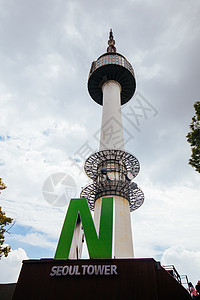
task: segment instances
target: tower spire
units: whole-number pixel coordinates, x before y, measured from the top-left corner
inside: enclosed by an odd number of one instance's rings
[[[113,45],[115,45],[115,41],[113,37],[113,33],[111,28],[110,31],[109,38],[108,42],[108,46],[109,45],[107,49],[107,53],[116,53],[116,47]]]

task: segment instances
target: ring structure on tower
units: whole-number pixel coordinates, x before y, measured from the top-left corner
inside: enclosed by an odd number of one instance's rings
[[[143,204],[144,200],[144,195],[140,188],[138,187],[136,183],[132,181],[137,175],[139,172],[140,166],[138,161],[136,157],[129,153],[121,150],[112,149],[108,149],[93,153],[86,161],[84,168],[87,176],[93,180],[93,183],[88,184],[81,192],[81,197],[87,199],[90,209],[94,211],[95,201],[101,197],[115,195],[120,196],[128,200],[131,213]]]

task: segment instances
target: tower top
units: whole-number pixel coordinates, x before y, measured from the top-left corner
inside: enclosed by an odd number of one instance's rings
[[[115,45],[115,41],[113,37],[113,33],[111,28],[110,31],[109,38],[108,42],[108,46],[109,45],[107,49],[107,53],[116,53],[116,47],[113,45]]]
[[[116,52],[115,41],[113,37],[113,33],[111,28],[109,35],[108,45],[107,52],[101,55],[97,60],[92,62],[88,80],[88,90],[90,95],[94,101],[101,105],[103,104],[103,98],[102,87],[105,82],[112,80],[117,81],[121,86],[121,103],[122,105],[129,101],[132,97],[134,93],[136,88],[136,84],[135,80],[134,71],[131,65],[124,56]]]

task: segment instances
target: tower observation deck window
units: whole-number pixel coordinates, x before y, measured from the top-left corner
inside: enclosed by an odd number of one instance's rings
[[[98,59],[98,60],[93,62],[92,67],[90,71],[90,74],[94,72],[97,69],[102,66],[110,64],[115,64],[120,65],[126,68],[127,69],[134,75],[134,73],[133,69],[131,65],[125,58],[120,55],[116,53],[117,54],[108,54],[103,56],[99,58]]]

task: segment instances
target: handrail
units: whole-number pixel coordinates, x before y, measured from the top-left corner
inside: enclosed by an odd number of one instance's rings
[[[182,284],[181,277],[175,268],[174,265],[167,265],[162,267],[170,274],[181,284]]]

